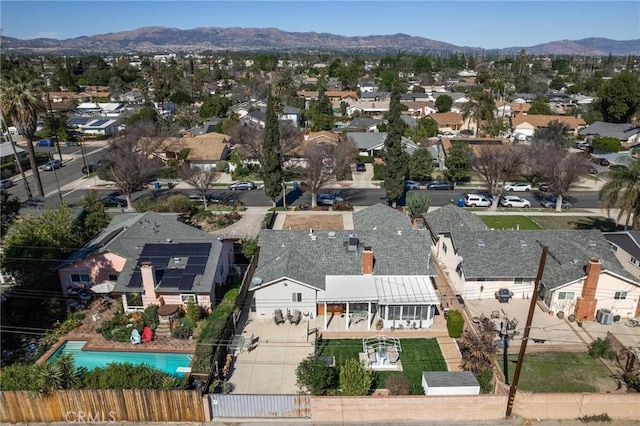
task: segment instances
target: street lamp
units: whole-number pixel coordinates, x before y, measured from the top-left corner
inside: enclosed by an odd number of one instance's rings
[[[61,202],[63,201],[63,197],[62,197],[60,185],[56,169],[54,162],[53,153],[49,153],[50,160],[52,169],[53,170],[56,182],[57,190],[59,198]],[[61,163],[62,165],[62,160]]]
[[[286,204],[286,184],[284,180],[284,178],[281,183],[282,192],[282,196],[283,206],[286,210],[287,207]]]

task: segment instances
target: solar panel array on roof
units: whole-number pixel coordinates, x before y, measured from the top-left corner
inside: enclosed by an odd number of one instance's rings
[[[98,127],[103,125],[109,121],[111,121],[108,119],[99,119],[91,123],[91,126],[94,127]]]
[[[204,273],[212,245],[211,243],[179,243],[175,244],[146,244],[138,260],[138,268],[144,263],[151,262],[156,272],[156,284],[161,289],[178,289],[182,291],[190,290],[193,286],[195,277]],[[142,280],[139,268],[135,269],[127,288],[142,288]],[[183,267],[181,262],[174,262],[175,258],[188,259]]]

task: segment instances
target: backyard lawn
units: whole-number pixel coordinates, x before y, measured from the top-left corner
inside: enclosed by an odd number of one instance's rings
[[[535,223],[530,217],[526,216],[497,215],[493,216],[489,215],[479,215],[478,217],[490,228],[502,230],[502,229],[537,230],[542,229],[542,227]]]
[[[421,392],[422,371],[447,371],[447,366],[436,339],[401,339],[402,352],[399,357],[403,367],[402,373],[410,380],[413,389]],[[362,350],[362,339],[327,339],[320,342],[318,350],[318,356],[335,356],[336,366],[344,364],[347,359],[353,358],[358,359],[358,355]],[[374,372],[374,388],[384,388],[385,379],[390,375],[399,373],[395,371]]]
[[[570,352],[544,352],[526,355],[520,377],[518,388],[523,391],[536,392],[601,392],[615,390],[616,386],[614,382],[609,376],[608,371],[601,365],[599,361],[592,358],[585,352],[574,353]],[[509,375],[512,380],[515,369],[517,355],[509,355]],[[502,366],[502,362],[498,363]]]

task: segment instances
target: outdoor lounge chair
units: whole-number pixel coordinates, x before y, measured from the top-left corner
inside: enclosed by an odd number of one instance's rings
[[[398,361],[399,357],[398,349],[394,346],[390,346],[388,347],[387,348],[387,356],[389,363],[394,364]]]
[[[252,344],[254,337],[253,333],[250,338],[246,337],[244,339],[242,346],[240,350],[241,354],[243,352],[248,352]]]
[[[137,329],[134,328],[131,333],[130,340],[131,344],[135,345],[136,344],[140,344],[141,342],[141,338],[140,334]]]
[[[377,360],[375,349],[372,348],[367,350],[367,361],[369,365],[374,364],[378,361]]]
[[[298,310],[293,310],[293,313],[290,318],[290,323],[293,324],[298,325],[301,320],[302,313]]]
[[[282,311],[281,309],[276,309],[274,313],[274,321],[276,325],[279,325],[285,322]]]
[[[145,326],[143,329],[142,337],[141,342],[144,343],[151,342],[153,338],[153,333],[150,327],[149,326]]]

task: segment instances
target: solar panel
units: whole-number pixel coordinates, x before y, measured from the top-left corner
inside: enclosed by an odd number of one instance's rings
[[[141,275],[140,271],[136,270],[137,271],[134,271],[128,284],[127,285],[128,288],[138,288],[142,286],[142,282]]]
[[[177,288],[181,285],[182,276],[174,276],[170,277],[166,277],[160,282],[159,287],[162,288]]]
[[[91,126],[94,127],[98,127],[103,125],[109,121],[108,119],[99,119],[91,123]]]
[[[193,274],[184,274],[180,283],[179,288],[181,290],[190,290],[193,286],[193,282],[195,275]]]

